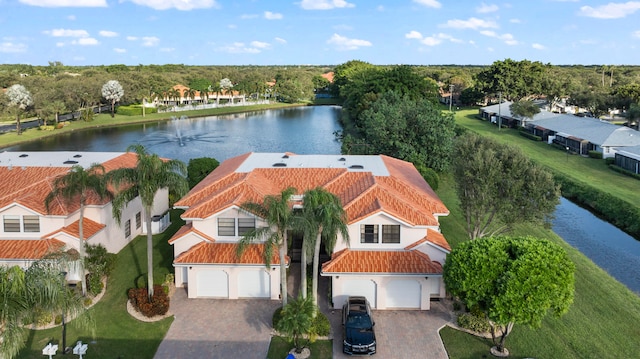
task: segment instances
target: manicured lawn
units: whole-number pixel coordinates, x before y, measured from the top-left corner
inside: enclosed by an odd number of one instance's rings
[[[286,339],[278,336],[273,336],[272,338],[267,356],[267,359],[285,359],[290,350],[294,347],[292,343]],[[308,347],[310,348],[311,354],[310,359],[323,359],[332,358],[332,340],[316,340],[315,342],[309,343]]]
[[[512,334],[507,338],[506,345],[514,358],[532,357],[541,358],[620,358],[637,356],[640,351],[640,325],[640,298],[597,266],[577,250],[567,244],[550,230],[526,225],[521,225],[513,230],[513,235],[530,235],[551,240],[563,246],[576,266],[575,300],[569,312],[561,318],[546,317],[540,329],[533,329],[520,325],[515,325]],[[578,178],[589,178],[606,177],[610,181],[599,179],[603,187],[618,195],[638,189],[637,179],[623,178],[616,182],[619,176],[614,172],[606,169],[602,161],[570,155],[568,162],[565,154],[546,145],[525,139],[512,130],[504,129],[498,132],[497,128],[485,122],[470,118],[468,114],[475,114],[475,110],[458,113],[457,122],[479,133],[499,137],[523,148],[532,158]],[[442,231],[453,247],[468,238],[464,229],[464,221],[461,215],[451,178],[443,175],[438,193],[451,212],[450,216],[441,218]],[[473,358],[492,357],[488,353],[492,341],[478,338],[446,327],[440,333],[451,358]],[[598,173],[583,173],[594,170]]]
[[[0,148],[5,147],[12,146],[20,143],[27,142],[50,136],[54,136],[61,133],[85,129],[103,127],[118,126],[149,122],[153,122],[169,120],[173,116],[178,117],[183,116],[196,117],[220,115],[283,108],[295,106],[300,106],[303,104],[293,104],[273,103],[266,105],[255,105],[223,107],[210,109],[176,112],[149,114],[144,117],[140,116],[127,116],[117,115],[113,118],[107,113],[98,114],[92,122],[85,122],[81,120],[71,121],[66,122],[67,125],[62,129],[50,130],[41,130],[36,128],[24,130],[20,136],[14,132],[0,133]]]
[[[86,357],[100,359],[131,358],[152,358],[173,320],[173,316],[155,323],[143,323],[130,316],[126,310],[127,290],[134,286],[138,278],[146,278],[146,236],[139,236],[121,250],[117,257],[115,268],[108,281],[106,292],[102,300],[90,309],[96,321],[95,337],[89,332],[76,328],[71,321],[67,326],[67,346],[73,346],[79,340],[89,344]],[[154,275],[156,283],[161,283],[167,273],[173,272],[172,264],[173,256],[172,249],[168,243],[168,239],[183,223],[175,210],[172,214],[172,224],[164,233],[154,236]],[[26,348],[21,351],[18,358],[43,358],[42,349],[49,341],[61,342],[61,326],[51,329],[31,332]]]

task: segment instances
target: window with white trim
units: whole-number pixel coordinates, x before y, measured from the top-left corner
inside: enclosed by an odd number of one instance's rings
[[[238,218],[238,236],[242,236],[251,231],[255,229],[255,218]]]
[[[4,215],[3,218],[3,224],[4,232],[21,232],[20,217],[21,216],[15,215]]]
[[[365,224],[361,225],[361,243],[378,243],[378,225],[374,225]]]
[[[127,237],[127,238],[131,236],[131,220],[127,220],[125,223],[125,237]]]
[[[139,229],[141,226],[141,212],[138,212],[135,217],[136,225],[136,229]]]
[[[23,231],[26,232],[40,232],[40,229],[39,216],[35,215],[24,215],[23,218]]]
[[[382,243],[400,243],[400,225],[382,225]]]
[[[235,218],[218,218],[218,235],[221,236],[235,236]]]

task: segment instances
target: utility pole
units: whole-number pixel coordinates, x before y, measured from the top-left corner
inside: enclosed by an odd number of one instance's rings
[[[501,128],[501,110],[502,96],[502,92],[500,91],[498,92],[499,100],[499,106],[498,111],[499,109],[498,118],[498,129],[500,132]]]
[[[449,104],[449,110],[451,113],[452,109],[452,96],[454,88],[454,86],[455,85],[451,84],[449,86],[450,95]]]

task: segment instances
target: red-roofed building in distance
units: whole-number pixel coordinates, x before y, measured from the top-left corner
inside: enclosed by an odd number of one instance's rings
[[[175,285],[187,288],[189,298],[208,297],[229,298],[263,298],[278,299],[280,291],[280,267],[277,255],[272,258],[270,271],[264,264],[262,243],[251,244],[241,258],[234,256],[237,243],[248,230],[266,225],[263,220],[240,208],[244,202],[261,202],[266,195],[276,195],[288,187],[295,187],[297,192],[292,201],[296,206],[304,202],[303,194],[306,190],[322,187],[339,197],[346,212],[350,242],[349,246],[339,237],[333,252],[326,254],[320,275],[331,277],[333,307],[340,309],[348,296],[364,295],[375,309],[430,309],[430,300],[446,296],[442,275],[442,265],[451,248],[439,229],[439,217],[448,215],[449,211],[412,164],[388,156],[336,155],[298,155],[291,153],[247,153],[227,160],[175,204],[186,210],[182,215],[187,224],[169,240],[174,247]],[[298,260],[300,239],[293,238],[288,260]]]
[[[79,201],[66,202],[62,197],[52,201],[48,211],[45,205],[45,199],[52,190],[55,178],[66,174],[73,165],[79,165],[87,169],[94,163],[101,163],[107,172],[116,168],[135,167],[138,156],[134,153],[110,152],[15,152],[5,151],[0,153],[0,177],[3,183],[0,187],[0,265],[17,265],[25,269],[35,261],[52,252],[79,248]],[[123,211],[121,224],[117,223],[112,215],[112,205],[108,199],[100,200],[97,195],[90,194],[85,209],[83,225],[83,232],[86,243],[103,245],[109,252],[117,253],[134,238],[145,231],[144,216],[140,198],[133,199]],[[162,232],[169,224],[169,203],[167,190],[161,190],[156,194],[153,212],[154,218],[153,233]]]

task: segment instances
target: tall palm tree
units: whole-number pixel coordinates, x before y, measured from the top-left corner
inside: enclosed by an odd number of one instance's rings
[[[265,197],[262,203],[248,202],[242,204],[242,208],[251,213],[255,214],[266,222],[267,226],[255,229],[246,233],[239,242],[237,254],[240,256],[246,248],[248,244],[256,240],[264,240],[265,246],[264,255],[265,263],[269,269],[274,247],[278,249],[280,269],[281,295],[283,306],[287,306],[287,286],[285,260],[286,253],[288,246],[288,231],[296,227],[296,217],[290,204],[291,196],[297,192],[294,188],[290,187],[281,192],[280,195],[270,195]]]
[[[330,254],[335,246],[338,234],[342,236],[343,241],[349,244],[349,238],[346,215],[339,198],[322,187],[317,188],[306,191],[304,195],[302,215],[306,219],[307,227],[305,233],[305,248],[303,248],[303,253],[313,248],[313,262],[312,289],[313,303],[317,308],[318,300],[318,285],[319,257],[322,239],[324,239],[325,247]],[[306,292],[306,285],[301,289]],[[306,267],[304,262],[302,268]],[[304,274],[306,277],[306,268]]]
[[[68,204],[75,202],[79,203],[79,237],[80,271],[82,287],[82,294],[86,297],[86,277],[84,271],[85,249],[83,225],[84,219],[84,213],[88,198],[91,194],[95,194],[100,199],[110,198],[111,194],[107,189],[105,178],[105,168],[100,164],[94,163],[86,171],[81,165],[74,165],[66,174],[56,178],[53,182],[53,190],[46,196],[44,204],[49,213],[53,203],[59,200],[61,200]]]
[[[113,215],[117,222],[121,224],[122,209],[126,207],[128,203],[139,196],[141,200],[146,224],[147,242],[148,292],[151,302],[153,295],[153,247],[151,221],[153,207],[156,193],[161,189],[167,188],[175,193],[179,197],[183,196],[188,191],[188,183],[185,176],[187,171],[184,163],[178,160],[163,160],[156,154],[149,154],[142,145],[135,144],[128,147],[126,151],[136,153],[138,157],[136,167],[130,168],[121,168],[110,171],[107,175],[108,182],[114,185],[116,191],[113,201]]]

